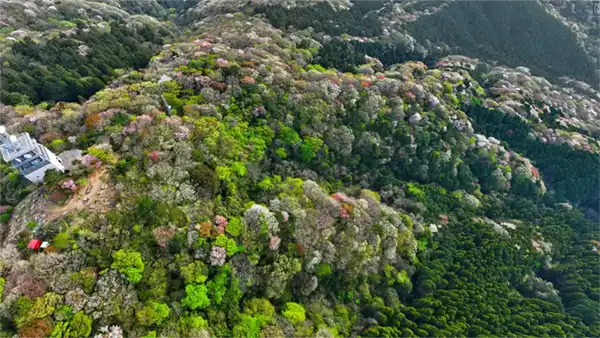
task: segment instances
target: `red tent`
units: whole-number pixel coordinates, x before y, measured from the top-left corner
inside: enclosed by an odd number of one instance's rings
[[[36,239],[29,241],[28,247],[29,249],[38,250],[40,247],[43,241]]]

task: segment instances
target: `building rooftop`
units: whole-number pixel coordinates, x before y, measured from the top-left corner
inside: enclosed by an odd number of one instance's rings
[[[4,161],[9,162],[23,154],[36,148],[37,142],[33,139],[26,133],[22,133],[17,136],[5,134],[4,140],[0,149]]]

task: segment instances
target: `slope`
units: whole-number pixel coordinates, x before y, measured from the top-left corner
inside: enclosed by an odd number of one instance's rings
[[[539,3],[527,1],[511,2],[481,1],[470,2],[457,1],[449,3],[447,7],[429,16],[424,16],[413,22],[407,24],[406,28],[419,42],[427,39],[436,44],[444,43],[452,47],[457,47],[456,53],[495,61],[514,67],[521,65],[531,68],[534,73],[551,79],[563,76],[570,76],[594,85],[597,81],[596,65],[579,45],[574,33],[560,21],[547,13]],[[561,52],[557,53],[558,48]]]
[[[57,101],[73,101],[84,100],[103,87],[118,74],[118,69],[139,68],[144,67],[157,50],[175,30],[173,25],[150,16],[137,14],[144,11],[161,18],[166,17],[167,11],[155,2],[77,1],[38,1],[26,2],[3,0],[0,4],[1,13],[0,22],[3,27],[0,36],[2,71],[0,102],[13,105],[26,104],[53,103]]]
[[[546,198],[545,174],[506,143],[478,131],[495,134],[481,119],[473,126],[465,110],[500,108],[504,114],[527,114],[526,99],[505,93],[488,94],[475,77],[475,61],[459,57],[445,58],[431,68],[420,62],[408,62],[387,67],[374,57],[357,66],[359,73],[345,73],[310,63],[319,51],[319,43],[302,32],[277,30],[262,17],[229,13],[206,17],[181,42],[165,45],[144,70],[126,73],[84,103],[58,103],[51,109],[2,106],[0,119],[13,132],[26,130],[37,138],[68,148],[84,148],[88,155],[67,174],[50,174],[45,186],[70,195],[94,170],[107,169],[116,194],[112,209],[104,214],[90,207],[42,227],[30,226],[26,205],[19,205],[6,227],[11,231],[1,244],[2,331],[23,336],[163,336],[210,337],[463,336],[597,336],[600,317],[598,302],[598,229],[575,208]],[[38,254],[24,248],[32,237],[50,241],[51,248]],[[519,125],[518,137],[528,130],[534,137],[548,130],[534,118],[530,124]],[[515,83],[535,83],[539,80],[519,71]],[[590,136],[588,153],[598,154],[597,140]],[[171,104],[172,116],[163,111],[161,95]],[[585,96],[586,103],[597,109],[596,101]],[[490,76],[489,90],[499,86]],[[522,107],[508,101],[507,96],[520,101]],[[559,136],[566,144],[574,136]],[[548,104],[562,96],[548,96]]]

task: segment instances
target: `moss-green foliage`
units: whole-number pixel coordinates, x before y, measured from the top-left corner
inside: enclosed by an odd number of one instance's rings
[[[92,318],[87,315],[82,311],[75,313],[69,325],[69,327],[64,337],[65,338],[87,337],[90,335],[92,328]]]
[[[238,322],[233,329],[233,337],[259,337],[262,328],[274,321],[273,317],[275,314],[275,309],[269,300],[261,298],[254,298],[247,302]]]
[[[157,336],[156,331],[150,331],[145,335],[141,337],[143,338],[156,338]]]
[[[60,338],[65,337],[66,334],[68,330],[69,324],[69,322],[57,322],[53,328],[52,332],[50,333],[50,337],[53,338]]]
[[[208,296],[208,289],[205,285],[199,284],[190,284],[185,287],[186,294],[185,298],[182,299],[181,304],[193,310],[206,308],[210,304],[210,300]]]
[[[69,246],[69,241],[70,237],[68,233],[65,232],[61,232],[55,236],[52,243],[58,249],[67,249]]]
[[[0,278],[0,301],[2,301],[3,297],[4,287],[6,282],[5,278],[1,277]]]
[[[229,279],[230,269],[226,266],[221,268],[219,272],[215,275],[213,279],[207,283],[208,289],[211,295],[212,304],[218,305],[222,303],[224,295],[227,291],[227,287]]]
[[[240,250],[237,245],[235,240],[231,238],[228,238],[224,235],[219,235],[216,239],[214,245],[222,247],[226,249],[227,255],[228,257],[232,256]],[[238,233],[239,229],[234,229],[234,233]],[[237,227],[239,223],[235,225]]]
[[[136,312],[136,317],[139,323],[144,326],[160,325],[165,319],[169,317],[170,310],[168,306],[159,302],[153,301],[148,301],[141,309]]]
[[[59,320],[70,320],[73,316],[73,311],[71,306],[67,305],[60,306],[62,307],[57,308],[54,314],[55,318]]]
[[[232,332],[234,336],[239,337],[258,338],[261,328],[265,325],[270,322],[270,318],[266,316],[260,315],[252,316],[244,314],[240,315],[239,323],[234,326]]]
[[[199,315],[188,315],[180,317],[177,323],[178,331],[182,334],[189,336],[193,336],[197,329],[201,329],[207,326],[207,321]]]
[[[203,283],[207,280],[208,276],[208,269],[205,264],[200,261],[195,261],[181,268],[180,272],[186,284],[198,283],[199,284]]]
[[[14,320],[17,326],[22,326],[36,319],[41,319],[48,316],[54,312],[61,298],[57,293],[47,293],[40,297],[39,297],[34,300],[28,297],[24,296],[19,297],[16,302],[14,307],[15,309],[15,315]]]
[[[101,149],[97,147],[91,147],[87,149],[87,151],[90,155],[94,156],[102,161],[106,163],[113,164],[113,165],[117,163],[118,159],[114,153],[112,151],[108,150]]]
[[[264,315],[268,317],[272,317],[275,313],[275,309],[268,299],[260,298],[254,298],[245,303],[244,312],[251,315],[260,314]]]
[[[410,196],[413,197],[418,200],[422,200],[421,201],[425,199],[425,192],[420,189],[412,183],[409,183],[407,186],[407,191]]]
[[[121,249],[113,254],[113,262],[110,268],[116,269],[126,277],[128,281],[132,283],[136,283],[140,281],[145,267],[142,258],[141,254],[139,252]]]
[[[54,151],[60,152],[61,151],[65,149],[65,145],[66,146],[64,141],[60,139],[57,139],[52,141],[51,145]]]
[[[323,141],[318,138],[311,137],[304,139],[300,147],[300,156],[302,160],[306,162],[310,162],[316,155],[323,145]]]
[[[298,324],[306,320],[305,310],[303,306],[300,304],[292,302],[288,302],[285,306],[285,310],[282,313],[282,315],[294,324]]]
[[[242,232],[244,228],[241,219],[237,217],[234,217],[230,219],[226,229],[226,232],[235,237],[239,236]]]
[[[315,270],[315,274],[319,277],[322,277],[330,275],[332,272],[331,266],[329,264],[323,263],[317,266]]]

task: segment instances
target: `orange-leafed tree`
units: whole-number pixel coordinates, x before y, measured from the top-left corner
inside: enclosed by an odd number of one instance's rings
[[[52,330],[52,327],[49,319],[37,319],[24,326],[19,329],[19,337],[24,338],[41,338],[48,337]]]

